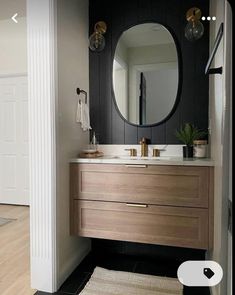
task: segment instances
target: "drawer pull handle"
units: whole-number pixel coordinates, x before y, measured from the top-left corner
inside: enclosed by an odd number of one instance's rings
[[[147,165],[141,165],[131,164],[127,165],[129,164],[125,165],[127,168],[147,168]]]
[[[126,203],[126,206],[131,207],[135,207],[146,208],[149,206],[146,204],[142,204],[130,203]]]

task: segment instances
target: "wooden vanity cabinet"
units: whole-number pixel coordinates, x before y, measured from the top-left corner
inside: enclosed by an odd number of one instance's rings
[[[208,249],[212,243],[213,231],[213,167],[186,166],[150,165],[97,164],[82,164],[72,163],[70,168],[71,192],[71,234],[87,237],[102,238],[146,243],[203,249]]]

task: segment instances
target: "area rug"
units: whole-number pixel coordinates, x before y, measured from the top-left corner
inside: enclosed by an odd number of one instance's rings
[[[0,217],[0,226],[2,226],[6,224],[15,220],[15,219],[4,218]]]
[[[167,294],[176,295],[183,295],[183,286],[177,279],[173,278],[162,277],[149,275],[144,275],[135,273],[116,271],[108,270],[100,267],[96,267],[90,279],[83,290],[79,295],[169,295]]]

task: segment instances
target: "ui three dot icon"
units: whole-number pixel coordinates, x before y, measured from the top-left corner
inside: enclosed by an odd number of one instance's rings
[[[205,17],[206,16],[202,16],[201,19],[203,21],[207,21],[205,20],[210,21],[216,21],[216,16],[211,16],[213,17],[209,16]]]

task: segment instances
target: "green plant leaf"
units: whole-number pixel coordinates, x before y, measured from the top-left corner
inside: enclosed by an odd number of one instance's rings
[[[193,125],[189,123],[185,123],[180,129],[175,132],[176,137],[186,145],[193,145],[193,141],[196,140],[203,138],[208,133],[205,131],[199,130],[198,128]]]

